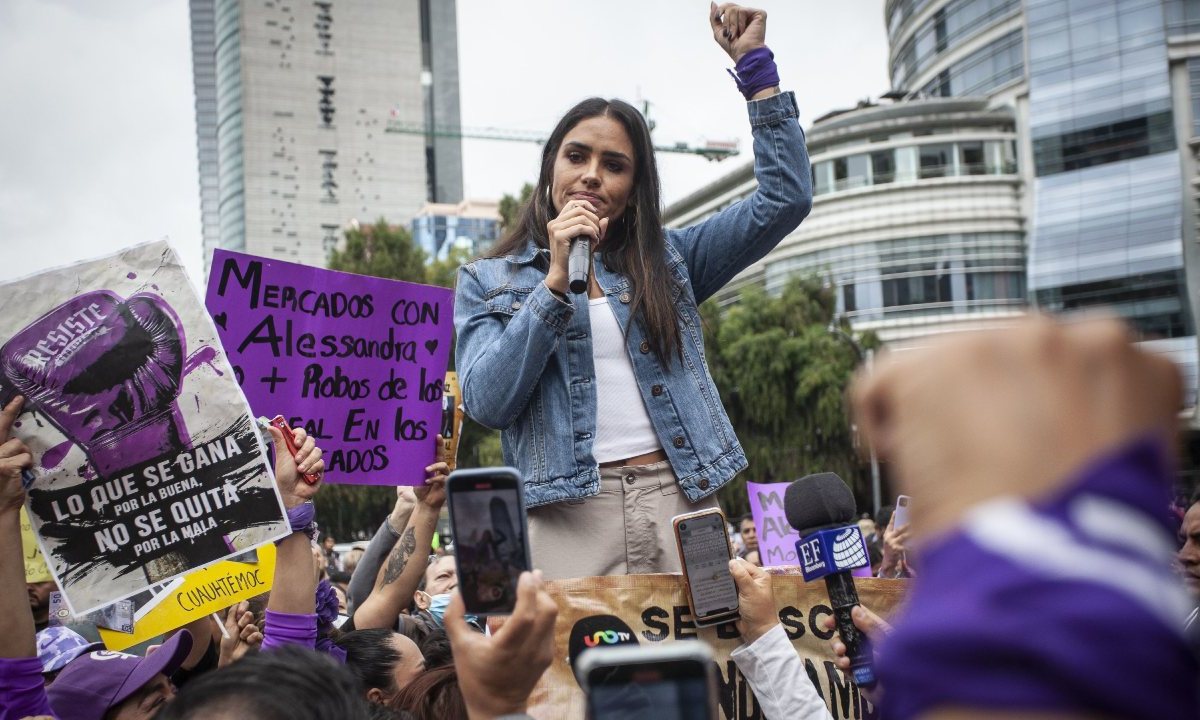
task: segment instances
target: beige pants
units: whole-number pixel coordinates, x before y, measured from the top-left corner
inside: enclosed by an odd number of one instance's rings
[[[716,496],[710,496],[693,505],[681,491],[668,461],[646,465],[601,469],[601,486],[599,495],[580,500],[559,502],[530,509],[528,513],[532,563],[549,579],[594,576],[678,572],[680,565],[670,519],[677,515],[718,506]]]

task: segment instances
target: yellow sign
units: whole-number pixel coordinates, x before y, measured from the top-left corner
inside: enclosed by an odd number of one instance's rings
[[[26,583],[51,582],[53,579],[40,549],[33,531],[30,519],[24,507],[20,511],[20,523]]]
[[[143,617],[135,622],[133,634],[129,634],[103,629],[98,630],[102,640],[109,650],[120,651],[185,625],[193,621],[270,590],[273,581],[276,553],[274,545],[269,543],[257,548],[258,563],[223,561],[187,574],[183,578],[183,584],[175,588]]]

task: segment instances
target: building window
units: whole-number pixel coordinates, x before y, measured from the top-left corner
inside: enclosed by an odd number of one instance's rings
[[[919,176],[923,178],[944,177],[953,175],[953,159],[954,146],[950,144],[931,144],[919,146]]]
[[[1033,140],[1036,175],[1044,176],[1175,150],[1171,111],[1166,111],[1151,115],[1088,127],[1084,129]]]
[[[1186,290],[1182,269],[1039,290],[1035,293],[1037,305],[1044,309],[1057,312],[1104,306],[1122,317],[1150,339],[1182,337],[1194,334],[1186,300]]]
[[[984,144],[980,141],[974,142],[964,142],[958,144],[959,158],[959,175],[985,175],[987,171],[984,154]]]
[[[893,182],[895,178],[895,165],[894,150],[874,152],[870,154],[873,184],[885,184]]]

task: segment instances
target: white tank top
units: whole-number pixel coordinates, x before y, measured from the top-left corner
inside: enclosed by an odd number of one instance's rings
[[[592,333],[592,343],[597,401],[597,422],[593,453],[598,464],[650,453],[660,449],[661,445],[644,404],[625,345],[625,337],[606,297],[589,299],[589,316]]]

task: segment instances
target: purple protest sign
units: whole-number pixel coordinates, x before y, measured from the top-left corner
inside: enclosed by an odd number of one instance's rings
[[[763,566],[798,565],[795,542],[799,539],[799,533],[788,524],[784,508],[784,496],[789,483],[756,483],[747,481],[746,486],[752,516],[756,527],[760,556]],[[854,570],[852,574],[857,577],[872,577],[871,569],[867,567]]]
[[[261,416],[283,415],[293,427],[303,427],[323,448],[328,482],[386,485],[415,485],[424,482],[425,468],[435,457],[435,438],[441,422],[443,386],[453,331],[452,290],[327,270],[216,249],[213,258],[206,302],[239,382],[253,411]]]
[[[789,483],[756,483],[747,481],[746,486],[751,512],[757,532],[761,562],[765,566],[798,565],[795,543],[799,538],[799,534],[787,523],[783,503],[784,495]]]

